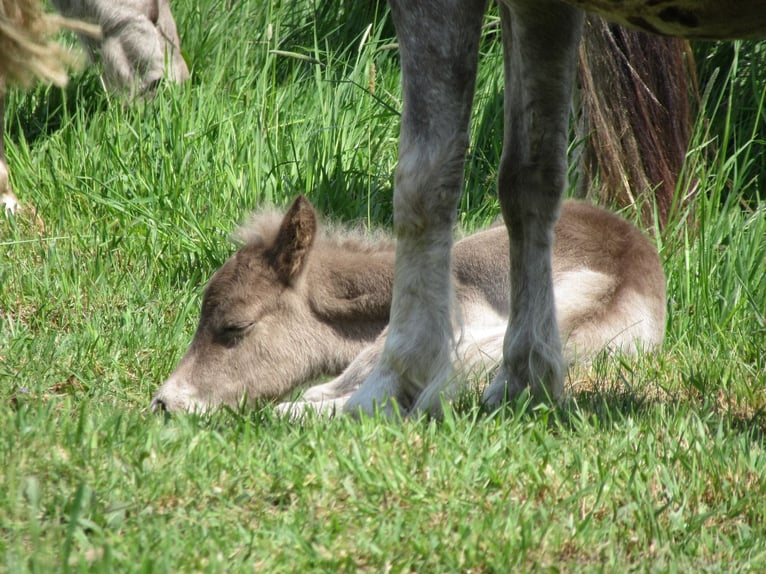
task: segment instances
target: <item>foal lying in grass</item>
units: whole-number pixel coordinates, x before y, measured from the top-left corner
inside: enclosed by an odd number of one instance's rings
[[[153,410],[202,411],[224,404],[235,407],[245,398],[277,400],[322,375],[340,375],[330,382],[307,390],[299,404],[287,404],[281,408],[294,412],[304,408],[333,409],[340,407],[365,379],[381,353],[391,302],[395,248],[392,240],[373,240],[350,232],[320,231],[313,206],[304,198],[298,197],[284,216],[263,212],[239,232],[244,244],[213,276],[204,294],[200,322],[189,350],[152,400]],[[553,262],[557,317],[568,360],[583,360],[607,348],[627,352],[659,345],[663,340],[665,317],[665,279],[656,250],[649,240],[628,222],[601,209],[579,202],[566,202],[557,226]],[[489,372],[500,362],[509,306],[508,236],[504,226],[496,226],[464,238],[455,244],[452,267],[456,305],[452,390],[474,373]],[[439,395],[411,397],[414,409],[438,413],[441,403]]]

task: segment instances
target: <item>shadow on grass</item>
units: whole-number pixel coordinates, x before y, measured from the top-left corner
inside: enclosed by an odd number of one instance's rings
[[[613,389],[604,391],[586,391],[573,394],[570,404],[560,411],[559,419],[563,425],[571,427],[573,418],[585,419],[591,421],[607,431],[628,417],[637,418],[648,418],[659,408],[672,412],[680,411],[695,412],[708,427],[722,428],[726,431],[747,435],[752,441],[766,445],[766,412],[762,408],[749,413],[741,409],[727,408],[711,399],[698,399],[671,395],[661,396],[651,391],[644,392],[624,389]]]
[[[49,136],[57,131],[71,118],[78,115],[88,118],[105,109],[108,104],[108,99],[103,97],[103,90],[99,76],[91,72],[87,72],[71,79],[64,89],[51,86],[40,86],[24,95],[20,95],[12,99],[7,110],[7,137],[13,141],[24,140],[31,146],[40,138]]]
[[[766,445],[766,409],[728,405],[712,394],[702,395],[692,386],[672,391],[655,384],[630,384],[628,380],[633,378],[633,373],[626,377],[621,363],[615,374],[613,363],[609,369],[609,375],[596,374],[585,382],[581,381],[568,387],[566,399],[558,408],[547,405],[533,405],[528,396],[508,403],[496,411],[488,412],[481,403],[481,388],[477,385],[465,390],[444,411],[454,418],[462,418],[469,424],[474,424],[482,418],[512,421],[523,419],[544,424],[552,432],[574,432],[585,423],[605,432],[620,430],[626,420],[657,420],[657,410],[674,415],[695,414],[707,428],[722,428],[725,432],[745,435],[758,444]]]

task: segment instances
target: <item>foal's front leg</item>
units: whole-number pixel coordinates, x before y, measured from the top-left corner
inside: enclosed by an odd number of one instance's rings
[[[404,412],[409,409],[425,387],[445,384],[451,373],[452,297],[450,262],[453,226],[464,174],[464,159],[469,137],[469,124],[474,88],[481,26],[486,0],[397,0],[390,3],[398,37],[403,79],[403,110],[394,199],[394,225],[397,242],[392,303],[388,335],[382,357],[373,372],[345,406],[347,412],[372,412],[376,404],[390,414],[395,401]]]
[[[568,115],[575,70],[576,54],[582,26],[582,13],[555,0],[509,0],[510,7],[500,4],[503,33],[505,70],[505,134],[498,186],[503,215],[510,236],[511,300],[510,319],[504,342],[503,362],[493,382],[484,394],[484,401],[491,409],[529,389],[534,399],[556,401],[563,391],[564,366],[554,304],[551,262],[554,229],[566,180],[566,157],[568,138]]]
[[[299,418],[308,411],[313,411],[325,415],[332,416],[341,411],[349,399],[361,386],[374,370],[382,355],[387,329],[369,346],[360,353],[338,377],[326,383],[314,386],[306,390],[300,400],[293,402],[287,402],[277,405],[277,410],[295,419]]]

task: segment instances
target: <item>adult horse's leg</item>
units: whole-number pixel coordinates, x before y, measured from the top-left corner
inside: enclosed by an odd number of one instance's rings
[[[504,360],[493,382],[484,394],[484,402],[493,409],[506,399],[516,397],[528,388],[536,400],[557,400],[562,392],[564,368],[554,306],[551,264],[553,234],[566,181],[566,160],[569,108],[575,69],[577,49],[582,27],[582,13],[555,0],[511,0],[508,6],[500,4],[503,33],[505,72],[504,146],[499,173],[498,192],[511,243],[511,316],[504,342]]]
[[[6,211],[10,213],[14,213],[18,206],[18,201],[11,189],[9,179],[9,174],[7,168],[5,157],[4,138],[4,121],[5,95],[5,84],[4,79],[0,78],[0,215],[3,215]]]
[[[399,154],[394,197],[394,225],[397,241],[392,304],[388,335],[380,362],[362,386],[348,401],[344,410],[372,412],[376,403],[390,413],[393,400],[406,411],[425,387],[444,383],[451,373],[452,297],[450,269],[452,230],[464,175],[464,158],[469,139],[469,124],[474,88],[481,26],[486,0],[397,0],[390,3],[398,38],[403,80],[403,104]]]

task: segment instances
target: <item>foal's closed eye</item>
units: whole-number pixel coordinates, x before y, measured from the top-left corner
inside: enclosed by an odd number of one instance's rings
[[[254,325],[256,321],[235,321],[228,323],[222,323],[217,331],[216,336],[220,341],[227,345],[236,344],[244,335],[248,329]]]
[[[234,334],[241,333],[246,330],[254,324],[254,321],[237,321],[239,322],[226,323],[221,326],[221,332],[226,333],[230,333]]]

